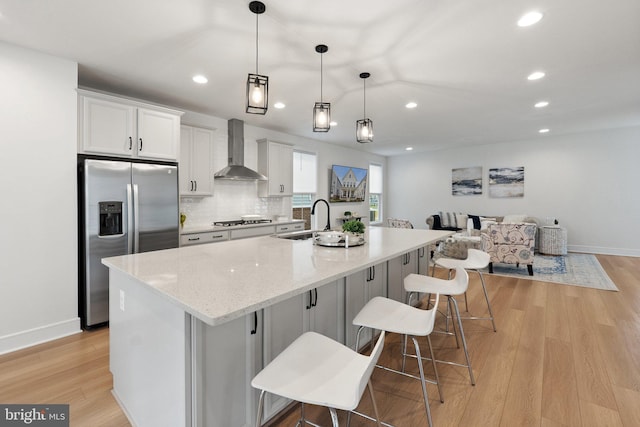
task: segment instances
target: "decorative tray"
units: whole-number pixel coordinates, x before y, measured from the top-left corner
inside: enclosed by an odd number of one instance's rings
[[[360,246],[366,243],[366,242],[363,236],[359,236],[357,240],[351,238],[349,242],[348,247],[344,238],[337,242],[331,242],[323,241],[318,237],[314,237],[314,244],[317,245],[327,247],[341,247],[346,248],[351,247]]]

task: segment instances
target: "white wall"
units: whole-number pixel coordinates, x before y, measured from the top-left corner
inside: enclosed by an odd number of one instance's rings
[[[214,197],[199,199],[182,199],[182,208],[187,214],[187,225],[210,225],[213,220],[221,220],[232,219],[242,214],[291,215],[291,198],[257,198],[257,184],[252,182],[244,183],[228,183],[216,181],[214,187]],[[317,154],[318,186],[317,198],[329,199],[329,184],[331,165],[337,164],[368,169],[370,163],[377,163],[386,167],[386,158],[353,149],[247,125],[245,125],[245,165],[255,170],[257,166],[257,139],[265,139],[292,144],[294,149]],[[182,123],[215,129],[216,133],[214,144],[214,170],[217,171],[227,165],[227,120],[187,111],[182,118]],[[340,224],[335,220],[348,210],[363,215],[363,222],[368,222],[369,203],[331,203],[331,224],[333,228]],[[323,203],[316,212],[316,228],[323,228],[326,223],[326,210]],[[357,147],[355,139],[352,144]],[[252,212],[246,211],[253,208]]]
[[[0,249],[0,354],[12,350],[80,331],[77,313],[77,234],[76,191],[77,103],[77,67],[76,63],[6,44],[0,43],[0,137],[2,165],[0,169],[0,196],[2,200]]]
[[[393,157],[388,160],[387,191],[387,216],[411,219],[415,227],[426,228],[425,220],[427,216],[442,210],[484,215],[524,214],[540,217],[555,217],[568,231],[569,251],[640,256],[640,232],[637,224],[640,217],[640,192],[637,187],[640,180],[640,127],[562,136],[547,135],[536,140],[446,150]],[[488,168],[525,166],[525,193],[523,198],[490,198],[488,194]],[[483,194],[476,196],[451,196],[451,168],[483,166]]]

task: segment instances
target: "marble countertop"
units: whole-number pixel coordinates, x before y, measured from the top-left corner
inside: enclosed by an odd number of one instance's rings
[[[366,244],[346,249],[342,248],[315,246],[311,240],[290,240],[267,236],[221,242],[210,245],[200,245],[106,258],[101,261],[107,267],[121,271],[168,299],[205,323],[212,325],[221,324],[284,300],[358,271],[445,238],[452,233],[447,231],[371,227],[365,232]]]
[[[180,235],[199,233],[203,232],[222,231],[237,229],[242,229],[249,228],[270,226],[274,226],[298,223],[302,223],[305,221],[301,219],[290,219],[292,220],[280,221],[274,221],[270,223],[246,224],[242,225],[230,226],[214,226],[213,223],[209,225],[187,225],[180,229]]]

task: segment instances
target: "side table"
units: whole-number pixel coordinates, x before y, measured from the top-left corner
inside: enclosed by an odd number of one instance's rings
[[[567,229],[559,226],[543,226],[539,228],[540,235],[539,250],[540,254],[557,255],[567,255]]]

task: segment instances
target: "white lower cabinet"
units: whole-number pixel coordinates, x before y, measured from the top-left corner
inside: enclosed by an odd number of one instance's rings
[[[401,302],[406,302],[406,293],[404,289],[404,278],[411,273],[418,273],[418,251],[412,251],[388,261],[388,298]]]
[[[271,306],[264,309],[264,330],[263,363],[267,365],[299,336],[306,331],[315,331],[343,343],[344,339],[344,279],[338,280]],[[264,404],[263,422],[269,419],[287,406],[291,401],[267,393]]]
[[[250,384],[252,379],[262,368],[261,358],[262,344],[262,312],[256,312],[215,327],[195,321],[195,331],[201,344],[196,350],[196,371],[192,388],[199,397],[196,405],[194,425],[200,427],[245,427],[254,426],[257,413],[258,392]]]
[[[387,263],[381,263],[346,277],[345,290],[345,344],[351,348],[355,349],[356,338],[358,327],[353,325],[353,320],[368,301],[377,296],[387,297]],[[371,331],[367,329],[361,333],[360,342],[360,349],[371,340]]]

